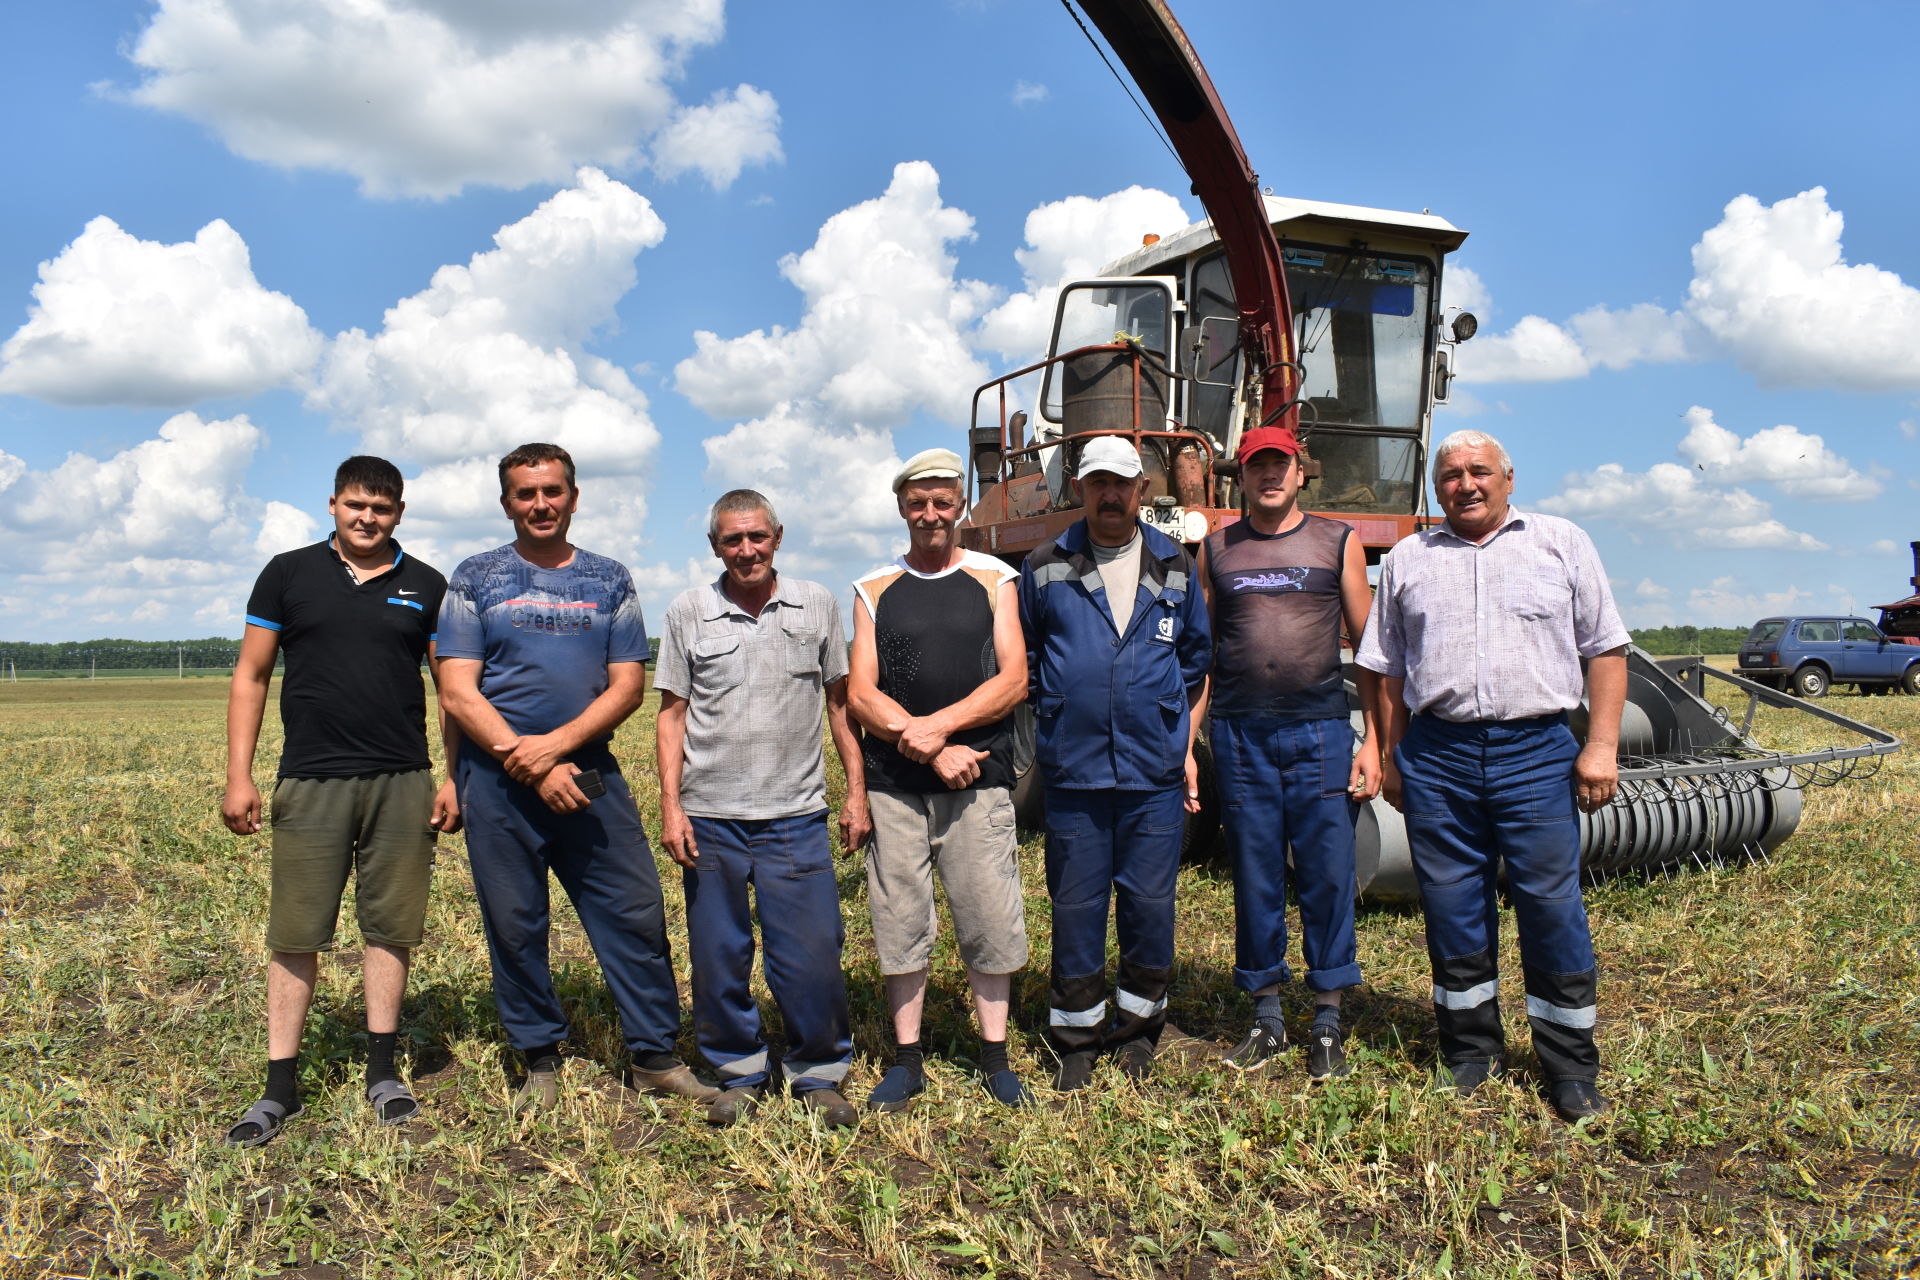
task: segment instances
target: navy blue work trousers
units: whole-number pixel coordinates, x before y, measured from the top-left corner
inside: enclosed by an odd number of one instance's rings
[[[514,781],[495,764],[462,760],[459,785],[469,857],[491,960],[493,995],[509,1042],[519,1051],[563,1041],[569,1027],[552,983],[549,956],[550,902],[547,876],[550,869],[570,898],[598,959],[619,1016],[626,1048],[637,1059],[673,1051],[680,1024],[678,996],[666,937],[660,885],[646,836],[629,790],[611,755],[575,761],[599,769],[607,791],[581,812],[553,813],[532,789]]]
[[[1215,717],[1210,723],[1210,738],[1217,774],[1224,832],[1233,870],[1236,917],[1236,986],[1252,994],[1288,981],[1286,907],[1291,845],[1293,886],[1299,905],[1307,986],[1316,991],[1338,991],[1361,981],[1354,922],[1356,805],[1348,793],[1354,735],[1346,717],[1300,720]]]
[[[755,947],[751,886],[764,946],[764,976],[784,1023],[787,1047],[782,1066],[785,1079],[796,1093],[840,1084],[852,1059],[851,1023],[842,962],[844,927],[828,837],[826,810],[777,819],[740,820],[690,816],[698,855],[696,867],[683,870],[692,976],[692,1001],[698,1045],[727,1088],[761,1085],[769,1076],[769,1057],[750,983]]]
[[[1174,950],[1175,886],[1185,820],[1183,787],[1151,791],[1047,789],[1045,870],[1052,907],[1052,956],[1050,982],[1050,1037],[1058,1052],[1088,1052],[1134,1040],[1156,1043],[1164,1027]],[[1107,1022],[1106,946],[1110,898],[1114,903],[1119,959],[1112,1023]]]
[[[1457,723],[1417,714],[1395,751],[1411,854],[1423,902],[1442,1060],[1448,1064],[1490,1061],[1504,1050],[1498,996],[1496,881],[1503,865],[1515,913],[1533,1044],[1548,1079],[1595,1079],[1600,1066],[1595,1041],[1597,971],[1580,884],[1580,834],[1571,771],[1580,748],[1562,715],[1521,720]]]

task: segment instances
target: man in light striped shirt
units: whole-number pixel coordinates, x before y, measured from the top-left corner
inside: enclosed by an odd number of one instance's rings
[[[1498,1000],[1496,884],[1503,862],[1518,924],[1529,1021],[1554,1110],[1570,1122],[1608,1109],[1596,1086],[1599,1061],[1594,1041],[1597,972],[1580,887],[1579,809],[1591,812],[1611,801],[1617,786],[1616,743],[1625,690],[1627,637],[1593,542],[1572,522],[1512,508],[1513,464],[1503,445],[1484,433],[1463,430],[1445,438],[1434,452],[1433,480],[1446,523],[1402,540],[1384,561],[1371,617],[1355,662],[1381,675],[1386,797],[1406,814],[1408,836],[1426,920],[1441,1057],[1460,1093],[1469,1093],[1506,1067]],[[1567,713],[1580,705],[1584,690],[1589,706],[1587,741],[1582,745],[1569,730]]]

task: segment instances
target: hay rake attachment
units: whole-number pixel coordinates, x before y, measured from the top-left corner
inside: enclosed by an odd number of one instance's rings
[[[1901,741],[1882,730],[1706,664],[1697,657],[1658,660],[1636,647],[1629,649],[1628,696],[1622,719],[1619,754],[1620,790],[1611,804],[1581,819],[1583,869],[1591,879],[1626,873],[1651,874],[1764,858],[1797,828],[1804,790],[1872,776]],[[1367,899],[1409,900],[1418,894],[1400,814],[1377,800],[1361,816],[1361,873]],[[1764,748],[1753,736],[1754,723],[1763,705],[1812,718],[1846,734],[1854,741],[1802,750]],[[1709,700],[1708,693],[1746,700],[1738,722],[1726,706]],[[1585,740],[1584,711],[1570,716],[1576,735]],[[1369,884],[1366,875],[1370,861],[1377,868]]]

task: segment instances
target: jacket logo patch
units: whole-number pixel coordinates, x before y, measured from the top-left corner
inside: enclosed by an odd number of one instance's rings
[[[1156,631],[1156,638],[1160,641],[1170,643],[1174,641],[1175,625],[1175,619],[1170,615],[1159,619]]]

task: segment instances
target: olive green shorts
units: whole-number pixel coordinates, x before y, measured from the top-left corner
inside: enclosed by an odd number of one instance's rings
[[[434,833],[429,825],[434,793],[431,770],[356,778],[280,779],[271,798],[272,858],[270,914],[266,940],[271,951],[313,953],[332,946],[343,892],[350,870],[356,879],[357,922],[364,941],[408,949],[421,945],[434,853]]]

